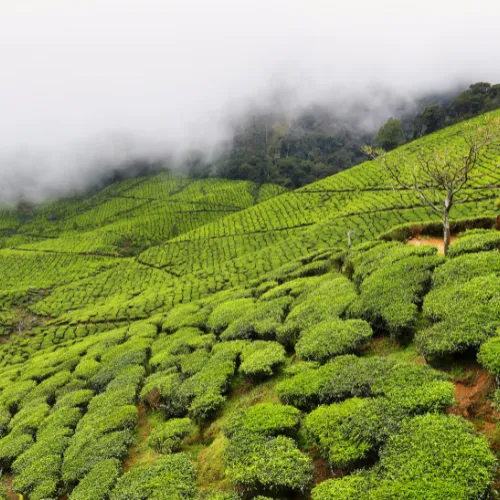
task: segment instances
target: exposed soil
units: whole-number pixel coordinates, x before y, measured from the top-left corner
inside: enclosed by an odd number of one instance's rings
[[[312,454],[312,461],[314,469],[314,486],[326,480],[331,479],[335,477],[342,477],[342,471],[332,471],[327,461],[320,456],[316,449]]]
[[[439,254],[444,254],[444,242],[443,238],[438,238],[430,236],[422,235],[418,235],[414,237],[409,239],[406,243],[412,246],[433,246],[437,248]],[[450,245],[458,238],[455,236],[451,236],[450,241]]]
[[[485,434],[488,438],[492,438],[496,429],[496,424],[500,419],[500,414],[494,406],[488,396],[495,390],[495,381],[493,376],[485,370],[478,366],[473,365],[465,369],[464,376],[454,382],[455,386],[455,397],[457,401],[457,407],[449,409],[449,413],[457,414],[461,415],[473,423],[479,432]]]
[[[7,494],[9,500],[17,500],[21,497],[13,491],[12,484],[12,476],[9,474],[5,474],[2,478],[2,482],[1,484],[5,487]]]

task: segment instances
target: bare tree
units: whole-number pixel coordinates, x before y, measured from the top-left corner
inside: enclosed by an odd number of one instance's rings
[[[444,253],[447,254],[450,242],[451,233],[450,224],[450,212],[455,204],[468,201],[472,193],[464,194],[462,198],[457,197],[474,181],[492,174],[498,169],[499,165],[495,165],[489,168],[482,164],[479,169],[479,161],[485,157],[487,146],[493,141],[500,137],[500,118],[495,118],[487,115],[479,122],[465,125],[457,135],[462,140],[449,147],[445,145],[439,147],[429,148],[421,147],[414,156],[404,155],[398,150],[388,154],[383,150],[364,145],[362,151],[372,158],[380,157],[382,168],[389,176],[393,183],[393,187],[416,192],[422,199],[427,204],[442,217],[444,238]]]

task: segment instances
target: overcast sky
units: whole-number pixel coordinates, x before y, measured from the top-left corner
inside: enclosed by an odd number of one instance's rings
[[[81,186],[95,178],[99,158],[114,164],[130,153],[159,152],[202,145],[207,151],[227,134],[227,118],[256,103],[261,103],[285,84],[288,88],[291,107],[365,90],[377,84],[392,87],[397,94],[412,96],[426,90],[440,90],[461,82],[485,81],[500,82],[500,38],[498,27],[500,4],[497,0],[419,0],[414,2],[357,0],[0,0],[0,201],[12,198],[22,191],[33,197]]]

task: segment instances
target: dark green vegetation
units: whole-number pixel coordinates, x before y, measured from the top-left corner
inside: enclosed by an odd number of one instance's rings
[[[459,386],[467,381],[467,370],[460,365],[476,359],[493,375],[499,375],[500,239],[494,229],[500,174],[468,186],[469,201],[457,204],[452,215],[462,229],[481,219],[482,230],[465,231],[451,247],[447,258],[438,255],[435,248],[411,246],[387,237],[409,234],[415,227],[435,229],[437,220],[413,192],[394,192],[377,159],[290,193],[277,186],[209,179],[193,180],[164,174],[121,181],[88,198],[0,212],[0,326],[0,464],[8,491],[22,493],[27,500],[68,499],[72,500],[293,498],[300,499],[485,499],[494,489],[496,439],[493,421],[489,448],[479,417],[461,411]],[[422,146],[455,145],[458,125],[403,147],[402,153],[411,157]],[[479,168],[487,170],[500,161],[500,144],[490,144]],[[491,406],[494,387],[482,398]],[[347,250],[347,230],[356,244]]]

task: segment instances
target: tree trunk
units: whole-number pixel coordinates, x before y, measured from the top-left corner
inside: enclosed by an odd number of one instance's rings
[[[443,219],[444,241],[444,253],[445,257],[448,253],[448,249],[450,244],[451,235],[451,232],[449,216],[449,210],[445,210],[443,214]]]

